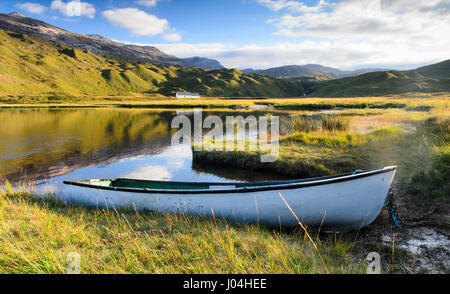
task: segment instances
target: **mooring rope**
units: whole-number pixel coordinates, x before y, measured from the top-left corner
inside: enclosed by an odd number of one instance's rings
[[[384,207],[385,207],[389,208],[391,215],[391,217],[394,223],[397,228],[401,228],[402,226],[396,213],[395,206],[393,202],[393,193],[392,189],[389,189],[389,191],[385,201]]]

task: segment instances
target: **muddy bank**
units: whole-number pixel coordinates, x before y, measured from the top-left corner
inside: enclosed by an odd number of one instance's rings
[[[385,207],[375,222],[360,231],[353,234],[355,248],[353,251],[359,263],[363,262],[369,252],[378,252],[381,256],[382,272],[391,273],[397,273],[414,274],[418,273],[439,274],[450,272],[450,230],[448,212],[448,207],[441,203],[426,204],[411,200],[410,196],[398,190],[398,185],[393,185],[394,192],[393,203],[395,208],[394,213],[400,227],[394,222],[390,207]]]

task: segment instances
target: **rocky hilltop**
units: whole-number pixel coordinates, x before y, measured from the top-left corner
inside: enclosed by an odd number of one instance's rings
[[[129,61],[133,61],[166,65],[178,65],[186,67],[196,67],[208,69],[215,69],[224,68],[218,61],[197,57],[185,59],[178,58],[175,56],[169,55],[154,47],[150,46],[139,46],[120,43],[98,35],[85,35],[73,33],[36,19],[26,17],[19,13],[12,13],[8,14],[0,14],[0,30],[9,31],[40,38],[53,42],[65,45],[72,48],[88,50],[91,53],[118,57]]]
[[[187,66],[190,67],[196,67],[206,69],[224,69],[225,67],[219,62],[217,60],[200,57],[196,57],[188,58],[184,58],[183,61],[187,64],[193,66]]]

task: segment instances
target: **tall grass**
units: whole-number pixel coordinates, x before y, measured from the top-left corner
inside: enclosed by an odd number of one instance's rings
[[[309,132],[313,131],[318,130],[318,128],[313,118],[302,116],[296,115],[290,117],[291,131],[292,132]]]
[[[322,118],[322,129],[325,130],[333,132],[340,131],[345,131],[349,130],[350,126],[350,122],[348,118],[336,115],[323,115]]]
[[[213,219],[181,215],[171,215],[152,213],[138,213],[134,211],[110,211],[68,206],[51,199],[33,199],[27,191],[0,192],[0,273],[65,273],[67,265],[66,256],[73,251],[81,255],[81,273],[198,273],[326,273],[324,262],[329,273],[363,273],[365,264],[358,265],[349,255],[348,244],[341,241],[323,240],[317,235],[311,235],[323,261],[321,261],[317,252],[301,230],[286,232],[270,229],[261,225],[230,223],[217,217]]]

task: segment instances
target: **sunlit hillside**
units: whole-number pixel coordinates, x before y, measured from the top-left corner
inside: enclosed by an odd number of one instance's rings
[[[413,92],[433,93],[438,92],[450,92],[450,59],[446,61],[409,71],[397,71],[377,72],[369,73],[358,76],[310,84],[305,87],[306,91],[310,93],[310,96],[325,97],[347,97],[370,96],[378,96],[392,94],[399,94]]]
[[[246,74],[234,69],[228,69],[208,71],[196,68],[186,68],[175,66],[160,66],[152,64],[132,63],[117,58],[92,54],[86,50],[69,48],[63,45],[51,43],[43,40],[16,33],[8,33],[0,30],[0,99],[4,101],[21,96],[34,96],[52,100],[65,99],[78,96],[114,96],[119,95],[165,97],[173,97],[177,91],[189,91],[198,92],[203,96],[268,97],[286,97],[301,96],[302,92],[300,84],[257,75]]]

